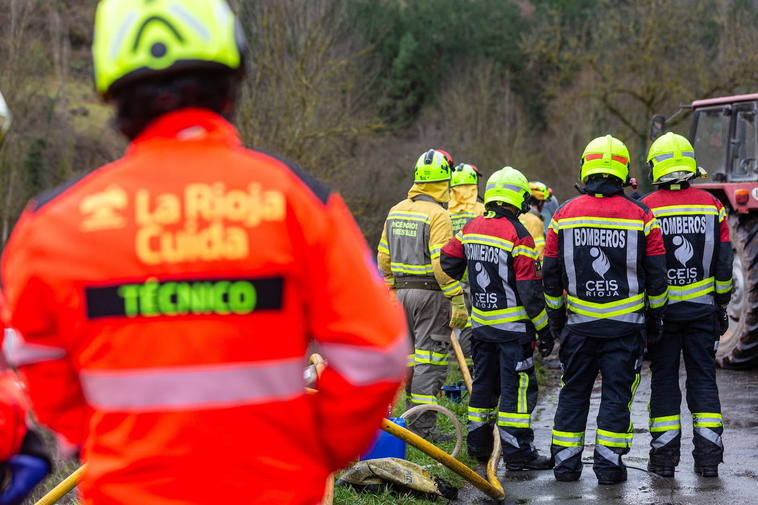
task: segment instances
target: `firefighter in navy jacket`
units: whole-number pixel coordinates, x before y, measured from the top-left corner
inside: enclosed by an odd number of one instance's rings
[[[652,374],[650,412],[650,430],[652,437],[648,470],[672,478],[679,459],[681,436],[680,408],[682,396],[679,386],[680,357],[683,353],[687,376],[687,402],[693,418],[695,471],[703,476],[716,477],[723,454],[722,434],[723,425],[715,371],[715,353],[721,334],[727,329],[728,321],[724,307],[729,303],[732,287],[732,252],[725,210],[720,201],[709,193],[689,186],[689,181],[698,175],[694,151],[687,138],[668,132],[653,143],[648,158],[651,181],[660,188],[644,199],[660,223],[667,253],[667,277],[669,285],[669,299],[661,341],[648,343]]]
[[[556,212],[549,228],[543,264],[545,293],[551,327],[561,340],[560,359],[564,369],[563,383],[555,416],[551,450],[555,463],[554,476],[561,481],[578,480],[582,470],[582,453],[591,392],[598,372],[602,374],[602,399],[599,412],[593,467],[600,484],[612,484],[626,480],[626,469],[621,459],[631,446],[633,434],[629,409],[639,381],[646,323],[651,336],[660,333],[662,311],[668,298],[665,277],[665,253],[660,229],[651,211],[644,205],[625,196],[622,187],[629,179],[629,153],[623,142],[608,135],[591,141],[582,155],[580,179],[585,186],[583,195],[567,202]]]
[[[537,400],[537,383],[534,371],[533,351],[535,346],[535,334],[540,334],[539,347],[544,357],[551,352],[554,342],[548,326],[539,266],[532,237],[518,219],[518,213],[527,211],[530,191],[527,179],[519,172],[510,167],[505,167],[494,174],[487,182],[485,196],[486,215],[471,220],[442,250],[442,268],[452,277],[460,279],[468,268],[472,300],[473,343],[472,350],[475,367],[475,375],[468,415],[468,453],[485,462],[493,449],[493,425],[496,420],[503,448],[503,458],[508,470],[547,469],[552,467],[552,459],[538,454],[534,447],[530,418]]]

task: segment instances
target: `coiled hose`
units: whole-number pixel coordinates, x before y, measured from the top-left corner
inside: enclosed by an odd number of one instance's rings
[[[426,405],[418,405],[404,412],[400,417],[404,419],[414,415],[429,411],[434,411],[443,414],[449,419],[450,419],[456,430],[456,443],[453,450],[450,454],[451,457],[456,458],[460,451],[463,441],[463,428],[456,415],[448,409],[442,406],[434,404],[430,404]]]

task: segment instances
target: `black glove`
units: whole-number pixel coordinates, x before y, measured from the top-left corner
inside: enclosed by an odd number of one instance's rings
[[[567,322],[565,314],[562,317],[558,316],[551,315],[549,321],[549,325],[548,330],[550,334],[551,341],[558,337],[559,341],[560,341]]]
[[[663,322],[660,317],[656,317],[648,313],[646,317],[646,325],[647,343],[648,345],[655,344],[661,341],[663,337]]]
[[[553,350],[555,344],[555,340],[552,332],[547,328],[540,336],[537,342],[537,347],[542,357],[544,358],[550,355]]]
[[[719,336],[724,335],[729,327],[729,317],[727,313],[726,308],[720,306],[717,308],[717,312],[719,327]]]

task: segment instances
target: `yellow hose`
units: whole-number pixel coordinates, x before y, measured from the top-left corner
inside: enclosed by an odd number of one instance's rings
[[[68,493],[75,488],[78,484],[86,465],[81,465],[77,470],[63,480],[44,496],[40,500],[35,503],[35,505],[51,505],[56,503]]]
[[[434,404],[423,404],[415,406],[401,414],[400,418],[407,419],[411,416],[427,411],[433,411],[438,412],[446,416],[451,422],[453,424],[456,431],[456,443],[453,450],[450,452],[450,456],[456,459],[463,445],[464,433],[463,427],[455,414],[448,409],[440,405]]]
[[[497,476],[497,466],[502,453],[502,445],[497,425],[493,426],[493,450],[487,464],[487,476],[488,482],[504,496],[505,494],[503,487]],[[466,386],[470,395],[472,391],[472,378],[461,346],[458,337],[459,329],[454,329],[451,333],[451,343]]]
[[[459,329],[454,329],[451,333],[451,341],[454,352],[462,374],[465,385],[470,395],[472,391],[472,387],[473,381],[461,346],[458,337]]]
[[[505,495],[503,491],[490,483],[460,461],[452,457],[442,450],[410,431],[384,418],[382,425],[382,429],[386,432],[391,434],[409,443],[434,459],[438,461],[470,482],[476,487],[492,498],[499,500],[503,499]]]
[[[504,496],[505,492],[499,479],[497,476],[497,466],[502,453],[502,445],[497,424],[493,428],[493,450],[487,465],[487,476],[488,482],[500,492]]]

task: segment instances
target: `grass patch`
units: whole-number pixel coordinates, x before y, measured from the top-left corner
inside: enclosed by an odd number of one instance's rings
[[[72,461],[64,462],[59,460],[55,462],[53,472],[35,490],[24,503],[26,505],[31,505],[35,503],[62,481],[71,474],[79,467],[79,463]],[[76,488],[56,503],[60,505],[77,505],[78,503]]]

